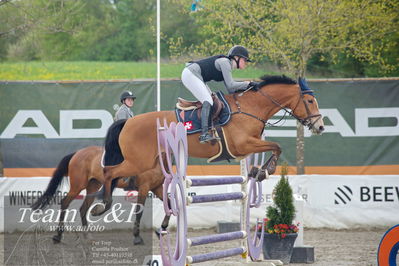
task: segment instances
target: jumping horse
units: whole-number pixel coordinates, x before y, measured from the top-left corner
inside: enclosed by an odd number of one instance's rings
[[[260,139],[267,120],[280,110],[285,110],[315,134],[321,134],[324,129],[324,123],[318,108],[318,104],[312,90],[308,86],[305,80],[300,78],[297,82],[285,76],[263,76],[256,90],[251,89],[224,96],[231,109],[231,120],[223,128],[230,153],[238,158],[243,158],[252,153],[271,151],[272,156],[267,163],[258,170],[268,169],[269,174],[273,174],[276,168],[277,161],[282,151],[277,143]],[[103,189],[103,205],[98,205],[92,211],[92,215],[100,215],[109,209],[112,202],[111,195],[112,191],[111,186],[112,180],[116,178],[143,174],[147,177],[141,179],[138,185],[138,203],[144,204],[148,191],[162,191],[163,177],[159,162],[157,146],[157,118],[161,121],[166,120],[167,124],[178,121],[174,111],[160,111],[141,114],[127,120],[115,122],[108,130],[105,142],[104,170],[105,182]],[[205,144],[200,144],[198,138],[200,133],[188,135],[188,152],[190,157],[205,158],[210,158],[219,153],[219,145]],[[141,215],[137,216],[134,228],[135,243],[140,242],[139,227]],[[169,217],[165,216],[161,226],[163,230],[168,226]]]
[[[35,210],[44,208],[51,203],[53,197],[65,177],[69,175],[70,185],[70,189],[66,196],[61,200],[61,212],[59,224],[57,229],[57,233],[53,238],[54,243],[59,243],[62,239],[64,219],[66,210],[72,201],[79,195],[82,190],[86,189],[87,195],[92,195],[96,193],[105,181],[103,173],[103,169],[101,164],[101,160],[104,149],[98,146],[89,146],[67,155],[61,159],[44,193],[31,207]],[[95,198],[92,196],[86,196],[80,209],[80,213],[82,226],[87,226],[87,222],[86,215],[89,208],[92,204]],[[128,188],[135,184],[128,183],[133,179],[128,179],[126,180],[118,179],[117,187],[122,188]]]

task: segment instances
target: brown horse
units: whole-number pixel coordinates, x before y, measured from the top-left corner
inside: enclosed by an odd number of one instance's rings
[[[32,209],[42,209],[49,205],[53,197],[60,185],[63,178],[69,175],[70,185],[70,189],[66,196],[62,199],[60,221],[58,226],[57,233],[53,238],[54,242],[57,243],[62,239],[63,227],[65,215],[65,211],[73,200],[77,197],[82,190],[86,189],[87,195],[97,192],[105,181],[103,173],[103,169],[101,164],[101,160],[104,149],[98,146],[89,146],[66,156],[60,161],[56,169],[44,194],[32,205]],[[83,227],[88,225],[86,217],[87,211],[96,197],[91,196],[87,196],[84,201],[80,209],[80,214]],[[125,188],[130,185],[128,182],[118,178],[117,188]]]
[[[231,121],[223,127],[230,152],[237,158],[244,157],[252,153],[272,151],[273,155],[268,166],[269,175],[275,171],[277,161],[281,153],[281,147],[276,143],[262,140],[261,136],[268,119],[281,109],[286,110],[299,121],[310,129],[313,133],[320,134],[324,129],[323,121],[319,111],[316,99],[304,80],[300,79],[299,85],[291,79],[284,76],[265,76],[260,83],[257,90],[249,90],[225,96],[232,111]],[[138,202],[144,204],[146,196],[149,190],[162,191],[163,177],[159,163],[157,145],[157,119],[168,123],[177,121],[174,111],[161,111],[141,114],[122,122],[115,122],[109,129],[106,137],[105,148],[106,149],[104,174],[106,179],[104,187],[104,206],[99,206],[93,211],[93,215],[100,215],[111,207],[111,181],[117,177],[125,177],[145,173],[146,177],[138,186]],[[219,152],[219,145],[205,144],[200,144],[198,138],[199,134],[188,135],[188,148],[189,156],[201,158],[210,158]],[[163,228],[167,226],[168,219],[164,219]]]

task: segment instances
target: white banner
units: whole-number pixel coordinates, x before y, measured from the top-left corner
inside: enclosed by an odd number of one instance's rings
[[[389,227],[399,223],[399,176],[393,175],[381,175],[359,176],[305,175],[301,176],[289,176],[289,180],[297,200],[303,198],[303,214],[298,214],[297,221],[303,222],[305,227],[316,228],[324,227],[337,229],[380,226]],[[188,225],[193,228],[208,227],[215,227],[218,221],[239,222],[240,218],[240,201],[229,201],[227,202],[220,202],[193,204],[187,207],[188,215]],[[50,179],[46,177],[39,177],[35,178],[0,178],[0,213],[3,214],[4,202],[4,196],[8,196],[7,200],[19,201],[30,205],[41,195],[46,188]],[[272,203],[272,191],[280,176],[272,176],[269,180],[263,181],[263,195],[261,208],[252,210],[252,220],[265,217],[266,207]],[[194,195],[213,194],[240,191],[240,185],[222,185],[224,186],[192,187],[187,191],[188,195]],[[158,227],[161,223],[164,216],[163,206],[160,200],[155,199],[153,203],[153,210],[154,226]],[[66,181],[59,193],[61,199],[69,189]],[[127,196],[129,192],[117,189],[113,195]],[[4,231],[4,222],[3,215],[1,215],[0,224],[0,232]],[[296,201],[297,208],[301,208],[301,201]],[[175,223],[171,218],[171,226]],[[80,195],[85,195],[84,190]],[[303,215],[303,219],[299,216]]]
[[[338,229],[364,227],[390,227],[399,223],[399,176],[395,175],[360,175],[356,176],[348,175],[310,175],[308,176],[294,176],[290,177],[290,182],[295,192],[303,195],[306,201],[304,211],[304,220],[305,226],[314,228],[323,227]]]

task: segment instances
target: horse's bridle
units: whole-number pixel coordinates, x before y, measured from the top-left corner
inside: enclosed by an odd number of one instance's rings
[[[295,107],[292,111],[288,110],[287,108],[283,106],[272,97],[268,94],[260,90],[256,91],[262,94],[261,95],[267,98],[273,102],[274,104],[278,106],[287,113],[292,116],[304,126],[309,128],[310,131],[314,126],[314,124],[323,116],[320,114],[311,114],[308,105],[304,99],[304,94],[310,93],[313,91],[309,90],[304,91],[300,90],[300,96],[297,103]],[[241,108],[239,103],[236,97],[236,94],[233,95],[236,104],[237,106],[238,111],[234,112],[232,112],[232,115],[241,113],[254,118],[260,121],[265,124],[269,123],[268,122],[254,115],[241,111]],[[307,117],[303,118],[301,118],[295,115],[294,112],[299,105],[301,98],[303,102],[307,113]],[[311,119],[315,117],[318,117],[312,124]],[[245,91],[246,92],[249,90]]]

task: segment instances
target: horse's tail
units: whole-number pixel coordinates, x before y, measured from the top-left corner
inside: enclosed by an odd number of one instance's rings
[[[108,166],[120,164],[124,159],[120,148],[119,141],[119,135],[127,120],[128,119],[122,119],[114,122],[109,128],[106,135],[105,142],[105,152],[103,164],[104,166]]]
[[[53,175],[47,188],[43,195],[33,204],[32,204],[31,208],[34,210],[38,209],[42,209],[48,205],[49,205],[52,198],[56,192],[61,183],[63,179],[63,177],[68,175],[68,166],[71,159],[75,153],[71,153],[73,154],[66,155],[59,163],[53,174]]]

